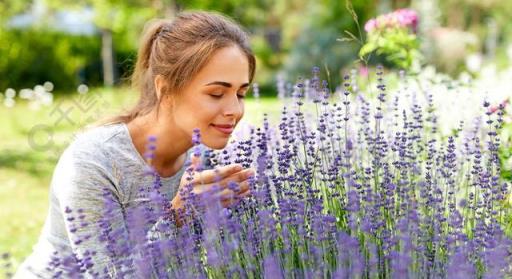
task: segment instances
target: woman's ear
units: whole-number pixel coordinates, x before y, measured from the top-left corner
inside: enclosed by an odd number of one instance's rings
[[[168,85],[168,83],[164,76],[160,75],[157,75],[154,80],[154,84],[159,104],[162,105],[167,108],[173,108],[175,105],[175,99],[172,94],[169,93],[171,92],[166,92],[169,90]]]
[[[166,94],[164,94],[166,90],[167,84],[167,82],[164,76],[160,75],[156,75],[155,79],[154,80],[154,87],[157,95],[157,99],[160,101],[161,101],[161,97]]]

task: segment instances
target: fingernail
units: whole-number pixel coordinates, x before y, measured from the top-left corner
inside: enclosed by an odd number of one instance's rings
[[[254,176],[255,173],[253,169],[249,169],[246,174],[247,179],[248,178]]]

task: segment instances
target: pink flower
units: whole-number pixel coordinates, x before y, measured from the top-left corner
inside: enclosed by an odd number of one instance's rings
[[[375,19],[371,19],[365,24],[364,28],[366,32],[370,32],[377,28],[377,20]]]
[[[367,67],[363,66],[362,65],[359,69],[359,72],[360,76],[366,77],[368,76],[368,72],[369,72]]]
[[[416,11],[409,9],[400,9],[390,13],[381,15],[374,19],[370,19],[365,25],[364,28],[366,32],[371,32],[376,29],[385,28],[393,28],[397,27],[410,28],[415,32],[416,32],[418,21],[418,17]]]
[[[506,99],[499,104],[500,105],[493,106],[490,107],[489,110],[491,114],[496,112],[499,108],[500,110],[500,106],[503,108],[505,108],[509,102],[509,98]]]
[[[405,27],[410,27],[412,28],[415,33],[417,31],[416,30],[418,22],[418,18],[417,14],[414,10],[408,9],[399,9],[393,13],[395,18],[396,18],[400,26]]]

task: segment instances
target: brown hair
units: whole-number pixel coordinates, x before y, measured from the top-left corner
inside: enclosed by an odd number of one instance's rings
[[[232,46],[238,46],[247,57],[249,64],[249,82],[253,80],[256,64],[255,58],[250,47],[247,33],[235,22],[222,15],[210,12],[182,12],[174,20],[164,19],[155,20],[146,25],[138,52],[134,71],[131,78],[132,86],[140,92],[140,97],[136,105],[126,113],[114,117],[103,123],[110,123],[129,122],[139,116],[149,113],[159,102],[154,85],[154,80],[157,75],[163,75],[167,81],[168,86],[161,94],[178,94],[185,86],[206,64],[216,51],[222,48]]]

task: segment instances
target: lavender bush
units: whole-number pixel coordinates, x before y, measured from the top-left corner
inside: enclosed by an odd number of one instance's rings
[[[197,130],[193,140],[196,145],[194,152],[207,158],[203,168],[233,163],[257,169],[257,175],[252,181],[252,196],[229,208],[224,208],[210,196],[194,196],[189,185],[182,194],[187,198],[185,210],[178,212],[170,211],[168,202],[159,191],[159,176],[150,169],[147,174],[155,177],[154,184],[144,189],[153,202],[127,214],[130,234],[124,235],[109,226],[109,209],[113,202],[106,192],[104,218],[97,224],[77,224],[74,240],[86,242],[90,237],[100,237],[114,260],[105,271],[94,270],[94,251],[66,257],[56,255],[48,269],[55,269],[55,277],[80,277],[90,270],[95,272],[95,277],[162,278],[500,278],[511,275],[511,223],[510,206],[507,200],[509,185],[500,179],[500,163],[498,157],[499,133],[503,123],[504,105],[493,111],[487,101],[482,104],[484,117],[467,125],[461,124],[452,134],[444,135],[439,132],[436,112],[431,93],[416,90],[410,94],[389,94],[379,69],[376,85],[367,87],[370,92],[361,92],[353,77],[347,76],[338,91],[331,92],[326,83],[319,81],[317,67],[309,81],[297,83],[291,91],[281,84],[279,95],[284,97],[284,105],[278,126],[265,119],[261,127],[245,126],[246,133],[222,151],[200,149],[200,134]],[[95,236],[80,236],[80,226],[99,226],[99,234]],[[68,209],[69,218],[83,219],[79,209]],[[174,225],[176,215],[183,221],[180,227]],[[186,175],[192,176],[195,169],[189,168]],[[238,184],[228,186],[236,191]]]

